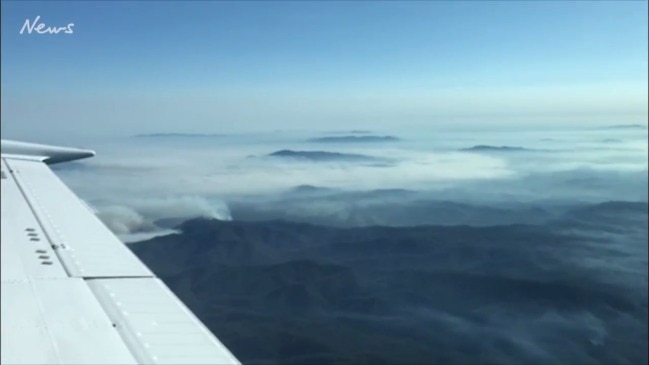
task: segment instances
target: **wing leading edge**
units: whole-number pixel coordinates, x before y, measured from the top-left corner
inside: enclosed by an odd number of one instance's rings
[[[238,360],[160,280],[92,214],[77,196],[62,183],[46,165],[93,156],[93,151],[2,140],[2,174],[1,265],[2,271],[1,292],[1,363],[7,364],[239,364]]]

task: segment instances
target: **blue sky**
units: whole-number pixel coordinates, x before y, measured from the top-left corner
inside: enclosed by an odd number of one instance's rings
[[[2,138],[26,137],[33,133],[68,136],[125,135],[155,131],[208,132],[290,129],[338,129],[345,127],[379,129],[450,125],[610,124],[647,122],[647,1],[603,1],[409,2],[218,2],[142,1],[34,2],[2,1]],[[74,22],[73,34],[18,34],[26,19],[34,19],[38,14],[47,26],[63,26]]]

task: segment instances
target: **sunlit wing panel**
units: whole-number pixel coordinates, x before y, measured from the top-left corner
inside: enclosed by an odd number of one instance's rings
[[[154,274],[131,253],[53,173],[42,161],[49,160],[41,156],[7,154],[3,140],[2,169],[2,229],[1,233],[2,283],[2,337],[1,363],[7,364],[239,364],[237,360],[225,347]],[[69,156],[56,155],[50,161],[63,161]],[[45,146],[38,151],[46,153],[49,149]]]
[[[152,277],[151,271],[120,241],[110,231],[81,201],[68,187],[64,185],[45,163],[21,159],[7,159],[6,162],[24,197],[30,205],[52,246],[56,251],[70,276],[79,277],[110,277],[119,276]]]
[[[112,323],[82,278],[70,278],[65,280],[49,279],[9,282],[2,282],[1,310],[2,314],[2,364],[137,364],[135,358],[119,334],[113,327]]]
[[[1,273],[2,281],[24,281],[30,279],[60,279],[69,277],[58,259],[32,211],[11,175],[7,166],[2,159],[1,212],[0,242],[2,242],[0,255],[1,261]]]
[[[135,358],[119,334],[115,331],[109,318],[103,310],[98,300],[83,279],[70,277],[47,239],[47,235],[23,195],[7,163],[2,159],[1,200],[1,266],[2,270],[1,289],[1,364],[137,364]]]

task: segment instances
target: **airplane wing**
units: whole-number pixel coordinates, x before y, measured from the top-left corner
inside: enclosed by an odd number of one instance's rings
[[[93,156],[93,151],[2,140],[1,164],[1,364],[240,364],[228,350],[195,316],[89,209],[49,168],[49,164]]]

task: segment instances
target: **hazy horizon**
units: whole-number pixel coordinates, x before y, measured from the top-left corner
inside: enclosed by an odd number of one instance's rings
[[[504,128],[586,126],[639,123],[647,125],[647,1],[609,2],[333,2],[74,2],[2,1],[2,137],[38,141],[72,142],[158,132],[201,133],[232,133],[281,130],[369,129],[373,130],[457,128]],[[33,22],[38,15],[46,26],[63,26],[74,22],[73,34],[19,34],[26,21]]]

